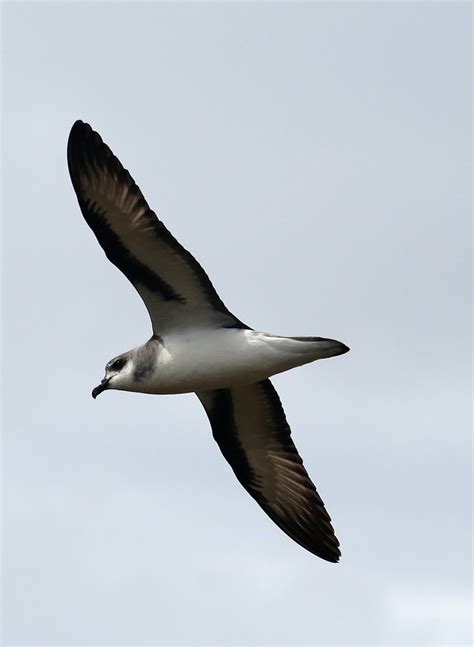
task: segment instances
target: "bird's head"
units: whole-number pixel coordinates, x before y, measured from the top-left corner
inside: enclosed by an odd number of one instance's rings
[[[105,375],[100,384],[92,390],[92,396],[94,399],[102,392],[109,389],[128,390],[132,378],[133,370],[133,357],[131,351],[120,355],[110,360],[105,367]]]

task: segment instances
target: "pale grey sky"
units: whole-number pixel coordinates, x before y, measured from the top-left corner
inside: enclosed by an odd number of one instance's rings
[[[471,536],[470,369],[470,4],[426,3],[303,3],[173,4],[105,3],[3,4],[4,266],[3,645],[470,645]],[[109,358],[147,339],[151,330],[143,304],[123,276],[108,262],[81,216],[67,173],[65,149],[69,129],[77,117],[91,122],[131,171],[148,200],[177,238],[201,261],[229,308],[253,327],[282,334],[331,336],[350,345],[350,354],[297,369],[275,379],[298,448],[330,512],[344,553],[340,565],[328,564],[301,549],[276,528],[238,484],[213,441],[204,411],[194,396],[162,397],[110,392],[94,402],[89,395]]]

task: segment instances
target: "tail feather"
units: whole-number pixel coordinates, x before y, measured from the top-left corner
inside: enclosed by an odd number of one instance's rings
[[[320,353],[320,358],[325,358],[345,354],[351,349],[341,342],[331,339],[319,337],[299,336],[287,337],[292,340],[304,343],[312,343]]]

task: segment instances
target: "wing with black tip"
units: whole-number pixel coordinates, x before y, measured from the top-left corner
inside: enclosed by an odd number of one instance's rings
[[[209,417],[214,438],[241,484],[276,524],[295,541],[309,551],[330,562],[338,562],[340,555],[339,544],[324,505],[306,471],[291,437],[291,433],[279,397],[269,379],[257,383],[231,388],[197,393]]]
[[[149,207],[143,195],[131,176],[101,138],[88,124],[77,120],[70,133],[67,152],[70,175],[84,218],[92,229],[109,260],[121,270],[139,292],[149,312],[155,334],[189,325],[238,327],[248,328],[230,313],[218,295],[206,273],[193,256],[177,241]]]

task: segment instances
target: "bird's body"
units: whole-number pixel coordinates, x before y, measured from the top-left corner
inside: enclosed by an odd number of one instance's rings
[[[339,561],[339,545],[323,503],[305,469],[290,436],[290,430],[279,398],[268,377],[316,360],[346,353],[349,349],[342,342],[320,337],[283,337],[253,330],[229,311],[215,290],[208,276],[196,260],[171,234],[150,208],[131,176],[96,132],[79,120],[71,130],[68,145],[68,164],[73,185],[83,214],[110,261],[120,269],[134,286],[143,300],[151,318],[153,335],[146,343],[114,358],[107,364],[104,380],[91,392],[94,398],[102,392],[111,389],[157,394],[195,392],[207,412],[215,440],[242,485],[276,524],[304,548],[329,561]]]
[[[307,337],[284,337],[242,328],[220,328],[215,330],[203,329],[171,332],[162,338],[154,336],[145,344],[128,352],[129,356],[136,358],[137,370],[131,370],[129,377],[115,389],[154,394],[174,394],[233,387],[243,384],[256,382],[290,369],[343,351],[339,343],[332,340]]]

